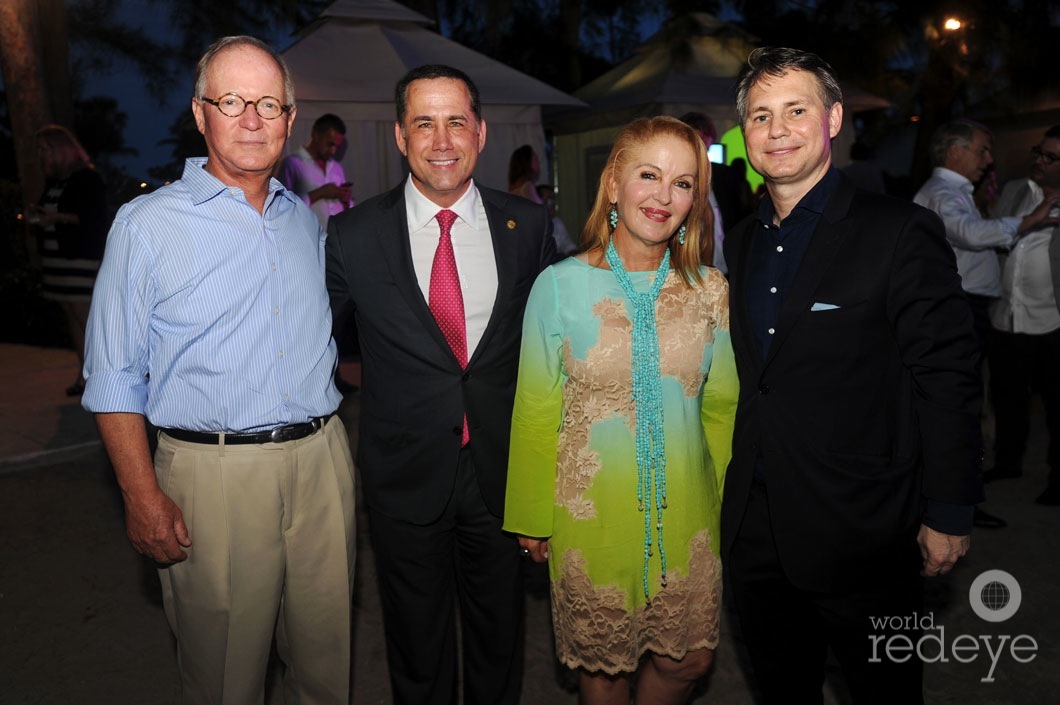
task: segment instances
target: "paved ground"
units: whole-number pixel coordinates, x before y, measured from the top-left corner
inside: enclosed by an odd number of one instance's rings
[[[154,567],[133,552],[124,538],[121,501],[90,417],[62,393],[75,376],[75,357],[66,351],[0,344],[0,704],[169,704],[179,702],[172,641],[162,613]],[[987,509],[1009,519],[1009,528],[975,533],[972,553],[951,576],[930,583],[928,595],[933,641],[925,642],[927,702],[942,705],[1044,705],[1060,702],[1060,618],[1055,606],[1060,578],[1060,508],[1041,507],[1032,503],[1044,480],[1044,447],[1039,413],[1024,478],[990,485]],[[546,577],[538,566],[527,576],[527,661],[523,705],[574,704],[577,699],[572,674],[555,664],[548,614]],[[355,703],[389,703],[378,599],[365,525],[361,521],[355,632]],[[741,665],[739,639],[727,620],[714,669],[697,691],[696,704],[754,705]],[[983,621],[969,608],[969,586],[984,570],[1007,570],[1022,587],[1022,605],[1011,619],[996,624]],[[352,396],[340,411],[348,427],[355,430],[358,397]],[[830,705],[846,702],[838,687],[825,700]],[[279,689],[271,688],[269,705],[283,703]],[[1015,638],[1020,646],[1036,645],[1036,651],[1010,651]]]

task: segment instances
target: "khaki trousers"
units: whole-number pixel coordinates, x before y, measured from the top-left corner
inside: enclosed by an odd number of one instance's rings
[[[355,560],[354,476],[346,429],[336,416],[322,430],[304,439],[278,444],[217,446],[178,441],[161,432],[155,459],[156,473],[162,490],[180,506],[192,540],[187,560],[159,570],[165,610],[176,640],[184,704],[261,705],[271,644],[275,633],[278,654],[285,664],[284,688],[288,705],[346,704],[350,696],[351,603]]]

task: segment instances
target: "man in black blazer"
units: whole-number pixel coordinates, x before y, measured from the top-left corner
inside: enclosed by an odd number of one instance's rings
[[[523,605],[519,545],[501,532],[510,428],[524,305],[534,279],[556,257],[550,217],[544,207],[473,183],[472,173],[486,137],[477,88],[464,73],[447,66],[424,66],[410,72],[397,84],[395,138],[412,174],[399,186],[331,219],[327,244],[327,283],[336,320],[351,307],[356,317],[363,366],[358,457],[380,585],[394,703],[447,705],[457,701],[456,601],[460,604],[464,702],[470,705],[516,703],[521,685],[523,653]],[[443,284],[446,270],[459,278],[458,292]],[[462,315],[448,306],[459,301]]]
[[[922,703],[921,665],[916,656],[886,651],[893,638],[918,640],[923,576],[945,575],[968,549],[973,505],[981,499],[979,413],[981,399],[972,319],[942,227],[933,213],[909,203],[861,191],[831,165],[830,142],[842,125],[841,93],[831,68],[817,56],[792,49],[765,48],[753,51],[738,83],[737,106],[752,166],[766,178],[767,194],[756,214],[725,238],[725,252],[730,271],[732,336],[741,387],[732,460],[727,472],[722,513],[723,556],[732,599],[765,703],[821,703],[826,650],[838,657],[855,703]]]

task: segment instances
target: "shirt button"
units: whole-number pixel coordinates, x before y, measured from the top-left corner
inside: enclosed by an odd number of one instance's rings
[[[280,312],[280,311],[279,307],[275,307],[277,308],[274,308],[274,313],[279,314]]]
[[[284,357],[284,352],[282,351],[279,352],[279,357]]]
[[[783,252],[783,248],[784,249],[782,245],[778,245],[776,249],[777,252]]]
[[[768,329],[768,333],[771,335],[773,335],[775,333],[775,329],[771,327],[771,328]]]
[[[777,293],[777,287],[771,287],[769,292],[774,294]]]
[[[759,393],[762,395],[767,395],[770,391],[770,387],[766,384],[762,384],[759,388]]]
[[[277,266],[276,264],[272,264],[271,267],[274,272],[277,268]]]

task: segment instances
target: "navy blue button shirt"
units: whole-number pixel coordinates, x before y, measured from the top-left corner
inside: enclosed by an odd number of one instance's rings
[[[761,356],[765,358],[774,335],[783,302],[795,279],[798,270],[825,207],[834,192],[838,179],[838,172],[831,167],[823,178],[804,196],[779,226],[773,224],[775,210],[770,195],[766,195],[759,204],[756,228],[751,246],[745,293],[751,325]]]

